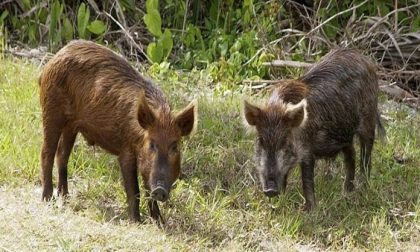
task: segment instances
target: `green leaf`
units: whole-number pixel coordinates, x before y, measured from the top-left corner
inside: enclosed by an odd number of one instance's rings
[[[77,24],[79,37],[83,39],[87,37],[86,30],[88,23],[90,15],[90,11],[83,2],[79,7],[77,19]]]
[[[62,34],[65,40],[68,41],[72,39],[73,39],[73,26],[70,20],[66,17],[63,21],[63,27]]]
[[[160,38],[158,42],[158,46],[160,44],[163,50],[163,54],[166,59],[170,54],[172,50],[173,46],[173,42],[172,35],[169,29],[165,29],[164,33],[163,34]]]
[[[23,1],[23,6],[25,11],[30,9],[31,7],[31,5],[30,0],[23,0],[22,3]]]
[[[154,10],[159,11],[159,0],[147,0],[146,3],[146,12],[149,13]]]
[[[37,42],[36,37],[36,25],[37,24],[33,23],[29,25],[28,36],[29,36],[29,40],[32,44],[33,43]]]
[[[374,0],[374,5],[379,11],[381,16],[383,16],[389,13],[389,8],[386,4],[386,1],[380,0]]]
[[[119,3],[124,9],[129,10],[135,10],[135,0],[120,0],[118,1]]]
[[[48,9],[46,8],[40,8],[37,15],[39,20],[39,22],[43,23],[44,25],[47,22],[48,14],[49,16]]]
[[[4,10],[0,16],[0,24],[2,24],[5,19],[8,15],[9,14],[8,10]]]
[[[420,16],[417,16],[413,21],[411,27],[411,31],[414,32],[418,32],[420,29]]]
[[[149,44],[147,48],[147,54],[152,61],[152,62],[156,63],[160,63],[162,60],[163,56],[163,52],[162,47],[159,46],[155,43],[153,42]]]
[[[51,7],[50,16],[49,33],[49,37],[50,43],[54,44],[58,43],[61,39],[60,32],[57,30],[60,17],[63,9],[63,5],[60,4],[58,0],[55,0]]]
[[[149,31],[155,36],[159,37],[162,35],[161,28],[161,18],[159,12],[156,10],[152,10],[144,16],[144,21]]]
[[[105,23],[99,20],[94,20],[96,21],[91,22],[87,27],[89,31],[97,35],[101,35],[105,32],[107,27]]]

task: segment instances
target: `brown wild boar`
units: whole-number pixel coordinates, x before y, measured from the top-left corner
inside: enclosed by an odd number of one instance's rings
[[[181,137],[189,135],[195,127],[197,118],[195,101],[178,114],[173,115],[169,104],[162,91],[150,81],[142,77],[125,59],[103,46],[88,41],[78,40],[71,42],[57,53],[45,66],[39,80],[44,135],[41,156],[43,192],[42,196],[43,200],[50,200],[53,192],[52,173],[55,154],[58,171],[58,195],[68,195],[67,172],[67,163],[78,132],[82,134],[89,144],[95,144],[112,154],[117,155],[122,174],[124,186],[127,196],[129,217],[131,221],[139,221],[139,196],[138,169],[141,174],[151,216],[156,220],[162,220],[157,201],[167,201],[173,183],[179,177],[181,160],[180,147]]]
[[[377,105],[378,82],[374,65],[366,58],[355,50],[347,49],[339,49],[331,52],[324,57],[299,79],[282,81],[275,87],[265,106],[255,106],[246,101],[244,103],[244,116],[246,124],[256,129],[257,137],[255,144],[257,168],[265,195],[272,197],[285,190],[289,171],[300,163],[305,203],[305,210],[310,210],[316,206],[314,191],[314,168],[316,160],[322,158],[333,158],[342,151],[344,157],[346,176],[344,186],[347,191],[351,191],[355,188],[353,182],[355,174],[355,151],[353,145],[353,139],[355,135],[359,136],[361,151],[361,168],[365,176],[369,178],[371,162],[371,153],[375,136],[375,126],[377,125],[380,133],[384,136],[385,132],[380,122]]]

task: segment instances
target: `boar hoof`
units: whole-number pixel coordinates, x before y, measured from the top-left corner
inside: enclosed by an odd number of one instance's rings
[[[42,200],[45,201],[50,201],[52,197],[53,191],[52,187],[51,189],[48,189],[44,188],[42,195]]]
[[[140,215],[132,215],[134,216],[130,216],[129,221],[129,222],[133,224],[138,223],[142,222],[141,221]]]
[[[344,185],[344,186],[346,192],[350,192],[354,191],[355,187],[353,182],[351,181],[346,181]]]
[[[62,198],[67,198],[68,194],[69,194],[68,190],[66,190],[62,188],[58,188],[57,191],[59,196],[64,197]]]
[[[302,211],[306,212],[310,212],[315,208],[315,204],[313,203],[306,202],[305,205],[302,206]]]

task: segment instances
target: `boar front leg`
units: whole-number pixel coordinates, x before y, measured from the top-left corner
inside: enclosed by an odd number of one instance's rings
[[[122,152],[118,158],[122,173],[125,190],[127,195],[128,209],[129,217],[130,221],[135,222],[140,222],[139,203],[140,203],[139,196],[139,188],[137,175],[137,171],[136,158],[132,153],[128,152]]]
[[[157,201],[151,198],[150,194],[150,190],[146,190],[146,196],[148,199],[148,207],[150,212],[150,216],[158,223],[164,223],[163,217],[161,215],[159,207]]]
[[[301,161],[300,165],[301,169],[301,175],[302,179],[303,191],[305,199],[305,203],[304,210],[307,211],[311,211],[316,206],[314,190],[314,169],[315,161],[313,157],[309,157]]]

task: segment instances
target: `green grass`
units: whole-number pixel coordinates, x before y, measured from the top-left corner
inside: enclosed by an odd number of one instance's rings
[[[388,136],[388,144],[376,143],[373,155],[373,169],[369,187],[364,187],[358,182],[355,193],[343,194],[344,169],[341,157],[332,163],[332,179],[325,176],[326,162],[318,162],[315,185],[318,207],[309,214],[299,210],[303,202],[299,168],[293,171],[286,194],[274,199],[267,199],[261,192],[254,169],[253,156],[253,136],[243,130],[240,108],[243,93],[249,95],[245,88],[228,83],[214,83],[205,70],[182,73],[151,66],[145,74],[157,79],[176,108],[181,108],[193,98],[199,99],[199,125],[196,134],[184,142],[182,175],[171,195],[171,200],[160,206],[167,223],[159,230],[150,220],[140,226],[127,224],[125,197],[116,158],[97,148],[91,148],[79,137],[69,161],[69,188],[71,195],[67,204],[57,201],[47,204],[41,202],[39,155],[42,137],[37,79],[39,72],[38,64],[3,57],[0,61],[0,231],[0,250],[106,250],[210,250],[252,251],[259,250],[279,251],[288,250],[402,250],[419,250],[420,238],[419,203],[420,173],[420,114],[404,106],[382,99],[381,110],[390,119],[385,123]],[[141,212],[147,216],[147,206],[142,199]]]

